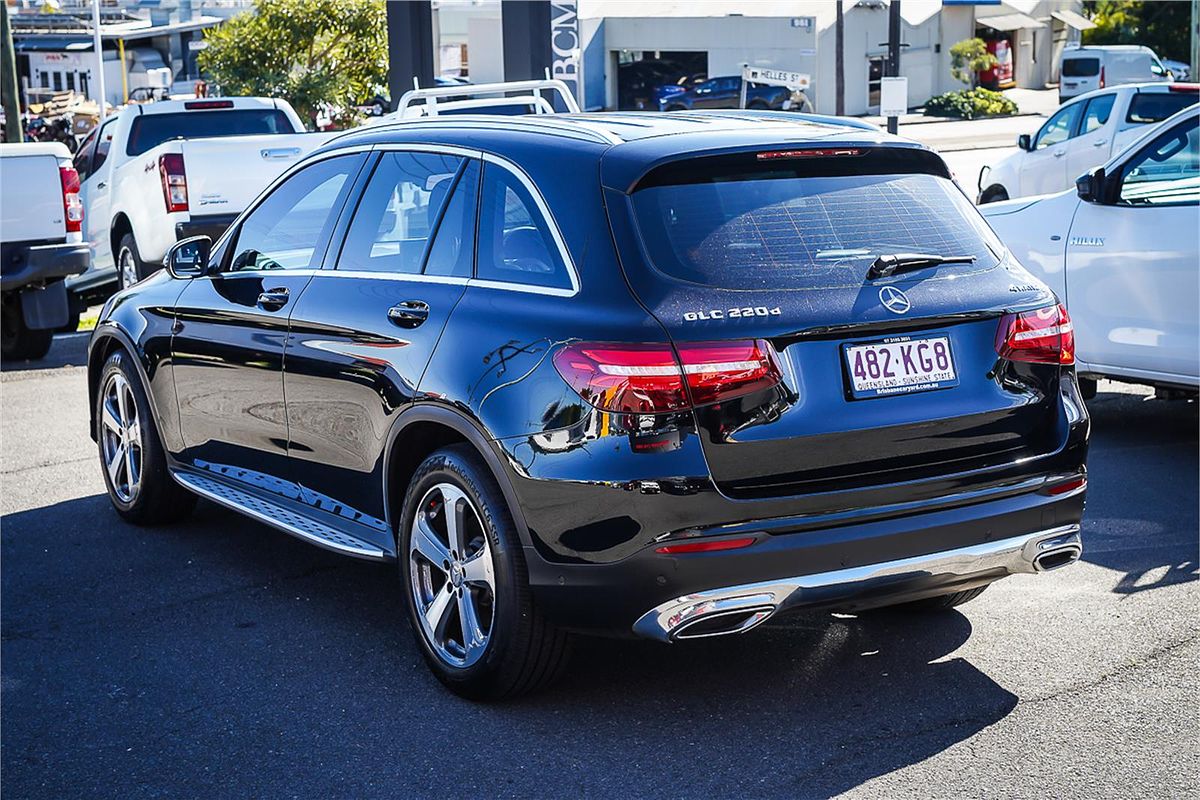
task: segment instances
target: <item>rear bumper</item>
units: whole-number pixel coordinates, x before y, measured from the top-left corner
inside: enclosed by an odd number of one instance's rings
[[[88,245],[84,243],[66,243],[7,248],[3,258],[3,267],[0,271],[0,290],[7,292],[48,281],[83,273],[87,268],[90,256]]]
[[[962,506],[861,521],[827,517],[827,526],[794,530],[792,519],[767,519],[728,527],[716,536],[754,537],[754,543],[742,549],[669,555],[658,553],[653,544],[624,559],[610,564],[559,564],[545,561],[533,548],[525,548],[531,587],[543,611],[558,624],[575,630],[618,635],[635,634],[666,641],[678,638],[679,628],[716,613],[731,612],[730,624],[752,627],[784,608],[818,605],[850,610],[936,596],[991,583],[1013,573],[1035,571],[1036,543],[1067,535],[1061,546],[1079,553],[1078,528],[1084,508],[1085,488],[1057,496],[1034,490]],[[753,620],[747,610],[766,613]]]
[[[644,613],[632,626],[637,635],[666,642],[744,632],[767,620],[777,612],[798,607],[849,603],[855,610],[941,595],[976,587],[1013,574],[1045,572],[1075,562],[1083,552],[1079,525],[1073,524],[991,542],[887,562],[817,574],[709,590],[675,598]]]
[[[175,226],[176,239],[180,240],[201,235],[208,236],[215,242],[236,219],[238,214],[222,214],[216,215],[193,216],[187,221],[177,222]]]

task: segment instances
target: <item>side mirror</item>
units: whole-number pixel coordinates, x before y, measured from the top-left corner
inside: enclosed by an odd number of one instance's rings
[[[1017,145],[1021,150],[1028,151],[1032,150],[1032,142],[1030,134],[1022,134],[1018,136]]]
[[[204,275],[208,270],[212,241],[209,236],[195,236],[176,242],[168,251],[163,263],[169,273],[173,278],[182,279],[188,279]]]
[[[1102,203],[1104,198],[1105,172],[1104,167],[1097,167],[1076,179],[1076,191],[1079,198],[1087,202]]]

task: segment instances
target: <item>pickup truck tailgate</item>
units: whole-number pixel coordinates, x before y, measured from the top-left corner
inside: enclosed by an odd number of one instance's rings
[[[5,145],[0,158],[0,242],[64,240],[66,235],[63,194],[58,158],[43,146],[34,143]]]
[[[176,145],[182,148],[190,202],[190,213],[195,216],[237,213],[241,211],[277,177],[305,156],[329,140],[335,134],[319,133],[300,133],[189,140]]]

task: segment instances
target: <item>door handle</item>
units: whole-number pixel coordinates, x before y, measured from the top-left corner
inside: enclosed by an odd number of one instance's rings
[[[107,183],[103,181],[96,183],[96,188],[98,189],[102,189],[106,187]]]
[[[288,302],[289,296],[289,290],[286,288],[275,288],[263,292],[258,295],[257,301],[257,305],[265,310],[272,311],[280,309]]]
[[[1093,147],[1099,147],[1103,146],[1107,144],[1107,139],[1101,139],[1093,142]]]
[[[1056,158],[1062,158],[1066,153],[1066,151],[1061,149],[1053,152],[1053,156]]]
[[[422,301],[404,301],[388,309],[387,314],[389,320],[397,326],[405,328],[414,328],[419,326],[429,317],[429,305]]]

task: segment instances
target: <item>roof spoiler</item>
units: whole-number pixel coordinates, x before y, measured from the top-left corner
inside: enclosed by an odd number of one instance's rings
[[[485,84],[468,84],[420,89],[414,77],[414,88],[402,95],[395,112],[389,115],[392,119],[439,115],[439,111],[474,110],[484,113],[490,108],[518,105],[532,107],[537,114],[554,114],[553,93],[556,93],[567,113],[580,113],[580,107],[566,84],[562,80],[549,79],[516,81]],[[550,99],[542,94],[547,91],[552,93]],[[480,95],[493,95],[490,97],[477,97]],[[440,98],[455,98],[446,100]]]

